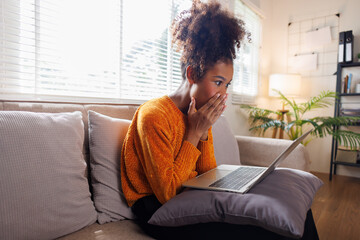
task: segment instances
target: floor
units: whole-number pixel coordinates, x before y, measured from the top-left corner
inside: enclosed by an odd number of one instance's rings
[[[337,175],[333,177],[332,181],[329,181],[329,174],[312,172],[313,174],[320,178],[324,183],[317,193],[313,202],[312,209],[320,240],[360,240],[360,178],[356,178]]]

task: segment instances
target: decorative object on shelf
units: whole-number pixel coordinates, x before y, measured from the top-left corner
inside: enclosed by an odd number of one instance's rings
[[[353,62],[353,54],[354,38],[352,30],[348,31],[340,32],[339,35],[339,43],[338,62],[341,63],[345,63],[343,62],[349,63]]]
[[[360,93],[360,83],[358,83],[356,84],[355,93]]]
[[[345,61],[346,63],[350,63],[353,62],[353,45],[354,47],[353,41],[354,39],[352,30],[345,32]]]
[[[339,35],[339,39],[338,56],[338,63],[344,63],[345,61],[345,32],[340,32]]]
[[[313,138],[322,138],[328,135],[332,135],[339,143],[352,149],[360,146],[360,134],[354,132],[339,128],[341,126],[345,126],[355,125],[360,122],[360,117],[349,116],[321,117],[304,118],[304,114],[312,110],[329,107],[333,104],[333,99],[337,97],[335,92],[328,91],[324,91],[319,95],[311,98],[308,102],[298,103],[284,96],[280,91],[274,89],[279,95],[285,105],[290,107],[290,111],[286,113],[295,119],[294,120],[287,122],[278,119],[278,116],[283,114],[282,112],[264,109],[248,105],[241,105],[241,108],[245,110],[249,113],[249,118],[251,127],[249,130],[262,135],[269,129],[280,128],[288,135],[289,139],[293,140],[302,135],[303,129],[313,127],[314,129],[311,135],[314,136],[302,144],[307,145]],[[337,128],[334,132],[334,127],[335,125]]]
[[[344,147],[340,146],[342,147],[338,147],[338,152],[336,158],[336,162],[341,162],[354,163],[358,163],[360,158],[359,154],[360,154],[359,149],[355,149],[355,150]]]
[[[352,93],[351,83],[352,81],[352,73],[349,73],[351,74],[345,76],[344,78],[343,85],[343,91],[341,92],[346,93]]]

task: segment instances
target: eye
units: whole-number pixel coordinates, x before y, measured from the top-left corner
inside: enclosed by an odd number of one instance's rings
[[[231,82],[230,81],[227,85],[226,83],[226,88],[228,88],[231,84]]]
[[[223,82],[221,81],[215,81],[215,83],[217,86],[221,86]]]

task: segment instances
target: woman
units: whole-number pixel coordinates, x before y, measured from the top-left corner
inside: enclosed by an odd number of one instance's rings
[[[245,33],[243,22],[235,18],[227,12],[220,9],[220,5],[213,2],[206,4],[195,1],[191,9],[181,14],[174,22],[172,28],[173,42],[182,50],[181,67],[183,80],[181,85],[174,93],[147,102],[139,107],[129,128],[123,147],[121,161],[121,177],[122,189],[129,205],[136,216],[139,224],[145,232],[157,239],[231,239],[235,238],[246,239],[287,239],[287,238],[255,226],[230,224],[217,222],[182,226],[178,227],[165,227],[155,226],[147,223],[156,210],[181,191],[181,184],[185,181],[211,169],[217,167],[214,155],[211,127],[225,110],[227,96],[226,91],[232,80],[233,72],[233,60]],[[318,239],[315,225],[310,210],[305,223],[305,231],[302,239]]]
[[[183,182],[211,169],[216,166],[212,142],[211,127],[225,110],[227,97],[226,91],[232,80],[233,72],[233,60],[235,56],[235,45],[239,47],[244,34],[243,22],[235,18],[225,11],[221,10],[218,3],[205,4],[195,1],[190,11],[181,14],[180,18],[176,19],[173,24],[173,40],[183,52],[181,60],[181,65],[183,80],[179,88],[170,95],[149,101],[142,105],[135,114],[124,143],[121,164],[122,187],[129,205],[132,206],[137,200],[150,195],[155,195],[158,201],[163,204],[178,193]]]
[[[185,181],[211,169],[217,167],[214,155],[211,127],[225,110],[227,96],[226,91],[232,80],[233,74],[233,60],[245,33],[243,22],[235,18],[227,12],[220,9],[220,5],[213,2],[206,4],[195,1],[191,9],[181,14],[174,22],[172,28],[173,42],[182,50],[181,67],[183,80],[181,86],[171,95],[151,100],[139,107],[129,128],[123,147],[121,161],[121,174],[122,188],[127,201],[143,230],[156,239],[230,239],[234,238],[247,239],[288,239],[274,233],[255,226],[239,225],[223,223],[206,223],[176,227],[159,227],[147,223],[156,210],[181,191],[181,184]],[[306,219],[305,227],[306,231],[302,239],[318,239],[312,215]]]
[[[172,28],[173,42],[182,50],[181,67],[183,80],[181,85],[173,94],[149,101],[142,105],[135,114],[124,142],[121,160],[121,174],[122,188],[128,203],[137,217],[144,230],[157,238],[165,237],[166,228],[152,226],[147,223],[153,213],[162,205],[181,191],[181,184],[185,181],[211,169],[216,167],[213,146],[211,127],[225,110],[227,97],[226,92],[232,80],[233,74],[233,61],[236,51],[235,47],[239,48],[245,32],[243,22],[235,18],[229,13],[220,9],[220,4],[214,2],[206,4],[195,1],[191,9],[181,14],[179,18],[175,19]],[[174,227],[167,236],[174,237]]]

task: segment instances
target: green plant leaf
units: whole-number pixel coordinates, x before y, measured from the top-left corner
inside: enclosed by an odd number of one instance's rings
[[[359,148],[360,144],[360,134],[351,131],[341,130],[337,130],[333,132],[332,133],[333,137],[338,141],[340,145],[342,145],[346,147],[349,147],[354,150]]]
[[[340,117],[318,117],[311,119],[315,122],[319,123],[319,125],[318,126],[314,126],[314,129],[313,134],[314,134],[318,137],[324,137],[328,135],[333,135],[334,127],[346,126],[350,126],[358,124],[360,121],[360,117],[359,117],[358,117],[338,116]]]
[[[277,120],[271,120],[259,125],[253,127],[248,130],[258,132],[260,131],[261,134],[264,135],[266,131],[270,128],[270,129],[279,128],[284,129],[286,125],[287,124],[283,121]]]
[[[312,97],[308,102],[302,103],[300,105],[300,110],[301,114],[305,114],[304,113],[313,109],[324,108],[331,106],[334,102],[333,99],[337,97],[336,93],[331,91],[322,91],[319,96]]]
[[[243,104],[239,106],[246,111],[251,115],[256,116],[267,116],[271,114],[281,115],[281,113],[277,111],[273,111],[268,109],[264,109],[256,107],[249,105]]]
[[[299,108],[299,107],[295,101],[294,100],[292,101],[283,95],[279,90],[273,89],[271,90],[275,91],[278,94],[285,104],[286,105],[290,106],[292,110],[292,112],[290,112],[291,115],[295,117],[296,120],[300,119]]]
[[[278,117],[282,115],[282,113],[278,111],[271,111],[273,110],[259,108],[247,105],[242,105],[242,108],[248,111],[251,128],[249,130],[263,134],[269,129],[279,128],[284,130],[287,135],[293,140],[299,137],[303,133],[303,128],[312,127],[313,129],[312,136],[314,137],[304,142],[306,144],[316,137],[322,138],[331,134],[341,144],[345,146],[356,147],[360,147],[360,134],[340,128],[360,124],[360,117],[343,116],[335,117],[317,117],[305,119],[302,119],[303,114],[308,111],[315,109],[328,107],[333,104],[333,98],[337,98],[336,93],[329,91],[324,91],[318,96],[312,98],[306,103],[297,104],[294,100],[291,101],[287,98],[279,91],[275,90],[279,95],[281,99],[289,106],[290,106],[292,111],[285,113],[296,118],[288,123],[285,121],[278,120]]]

